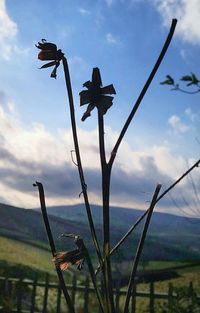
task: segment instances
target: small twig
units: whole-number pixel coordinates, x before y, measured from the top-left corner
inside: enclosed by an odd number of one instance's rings
[[[52,254],[53,258],[55,256],[56,250],[52,234],[50,226],[46,209],[45,198],[44,189],[42,183],[38,182],[34,183],[36,184],[33,184],[34,187],[38,187],[40,200],[41,208],[43,219],[45,226]],[[57,276],[58,276],[60,284],[60,286],[62,290],[67,304],[69,309],[70,313],[75,313],[75,310],[72,302],[66,287],[62,272],[60,269],[61,268],[56,267]]]
[[[129,282],[126,298],[125,302],[124,313],[128,313],[129,311],[129,305],[132,289],[135,282],[136,273],[138,265],[143,248],[145,241],[149,225],[153,210],[157,202],[157,198],[161,188],[161,186],[162,185],[158,184],[154,193],[151,203],[143,229],[141,237],[139,242],[134,260],[133,266]]]
[[[71,159],[74,165],[78,167],[78,165],[74,160],[73,154],[75,151],[76,150],[72,150],[70,151],[71,155]]]

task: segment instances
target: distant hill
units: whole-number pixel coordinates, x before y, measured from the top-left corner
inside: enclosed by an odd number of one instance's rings
[[[162,213],[155,212],[152,219],[150,228],[143,253],[143,259],[148,260],[200,260],[200,248],[199,244],[200,240],[199,222],[194,219],[190,219]],[[28,210],[2,204],[0,204],[0,235],[28,243],[32,245],[48,249],[48,243],[42,219],[41,214],[38,210]],[[68,206],[52,207],[48,208],[49,218],[53,233],[58,249],[69,249],[69,246],[74,247],[73,242],[66,240],[62,240],[58,239],[59,235],[64,232],[69,233],[76,233],[82,236],[89,249],[92,249],[92,244],[84,207],[80,205]],[[112,245],[118,241],[143,212],[129,209],[115,208],[111,208],[111,227]],[[117,261],[123,257],[128,258],[133,257],[135,248],[139,238],[139,227],[130,237],[120,250],[116,257]],[[101,228],[101,209],[97,206],[92,206],[92,210],[95,224],[97,228],[97,234],[100,239],[102,235]]]

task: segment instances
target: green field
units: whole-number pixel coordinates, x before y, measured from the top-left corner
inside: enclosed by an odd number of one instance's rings
[[[27,275],[29,279],[36,273],[43,276],[42,273],[48,273],[55,276],[55,271],[53,262],[51,262],[51,256],[50,252],[46,251],[43,249],[35,247],[25,243],[20,242],[16,240],[10,239],[4,237],[0,237],[0,275],[13,276],[13,277],[21,275]]]
[[[0,276],[18,277],[21,276],[24,278],[34,279],[36,274],[43,281],[47,272],[50,276],[51,280],[57,280],[54,265],[51,259],[51,253],[44,249],[33,246],[30,244],[0,236]],[[140,264],[139,270],[143,270],[144,266],[146,270],[151,270],[173,268],[180,268],[176,270],[180,277],[174,279],[156,282],[154,285],[156,292],[167,293],[169,288],[169,284],[173,284],[174,287],[179,287],[188,286],[192,281],[195,291],[200,295],[200,266],[193,266],[193,265],[181,268],[180,267],[188,264],[188,262],[162,261],[151,261],[144,264]],[[144,312],[148,309],[149,301],[148,299],[138,297],[136,302],[138,310],[137,312]],[[138,291],[149,291],[149,283],[140,283],[136,286]],[[49,305],[53,303],[55,292],[51,291],[50,294]],[[156,300],[156,304],[157,312],[160,312],[159,308],[163,301]],[[122,308],[123,306],[124,300],[122,296],[120,302]],[[80,283],[81,279],[77,281]],[[79,301],[81,301],[80,297]]]
[[[42,273],[48,273],[54,276],[55,274],[55,268],[53,262],[51,261],[52,257],[50,252],[44,249],[30,245],[30,244],[21,242],[16,240],[0,236],[0,275],[8,275],[9,273],[14,276],[18,276],[24,268],[24,275],[29,272]],[[139,266],[139,270],[145,269],[146,270],[155,270],[171,268],[177,268],[177,273],[181,276],[178,278],[164,281],[162,282],[156,283],[156,285],[160,286],[160,290],[166,286],[167,286],[169,282],[176,283],[177,286],[187,284],[192,281],[194,282],[197,288],[200,283],[200,266],[193,266],[193,262],[189,266],[189,262],[173,261],[149,261],[143,265],[142,262]],[[138,284],[142,289],[147,284]],[[183,267],[181,270],[181,266],[186,266],[184,265],[188,265],[188,267]]]

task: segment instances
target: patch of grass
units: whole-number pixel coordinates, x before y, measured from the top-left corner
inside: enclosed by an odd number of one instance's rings
[[[0,259],[1,263],[0,272],[1,275],[8,275],[8,273],[4,273],[11,267],[15,268],[16,274],[17,276],[17,272],[23,272],[22,267],[31,268],[37,272],[44,272],[54,274],[55,270],[53,262],[51,262],[51,256],[50,252],[44,250],[36,247],[31,246],[28,244],[24,243],[11,239],[6,238],[4,237],[0,237]],[[12,272],[14,275],[13,271]]]

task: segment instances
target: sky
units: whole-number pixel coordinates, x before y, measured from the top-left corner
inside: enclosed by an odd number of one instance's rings
[[[83,198],[79,196],[81,190],[77,169],[72,160],[70,151],[74,149],[70,125],[68,103],[62,66],[58,67],[57,80],[50,78],[51,69],[38,69],[44,64],[37,58],[38,50],[34,45],[43,38],[54,43],[64,52],[69,64],[73,89],[78,132],[82,158],[90,202],[94,204],[101,204],[100,177],[100,167],[98,147],[97,115],[95,109],[85,122],[80,121],[86,107],[80,107],[79,93],[83,88],[83,83],[91,79],[92,69],[96,67],[100,68],[103,85],[113,84],[116,90],[113,105],[105,116],[105,134],[107,157],[108,157],[131,110],[161,50],[169,30],[172,18],[177,18],[178,22],[174,37],[163,61],[121,145],[113,168],[111,184],[111,205],[141,209],[146,209],[157,184],[161,183],[163,191],[194,163],[199,158],[200,146],[200,117],[199,94],[191,95],[180,93],[160,84],[169,73],[177,82],[181,76],[194,72],[198,77],[200,65],[199,53],[200,45],[200,2],[196,0],[85,0],[59,0],[55,1],[49,0],[0,0],[0,180],[0,202],[27,208],[34,208],[39,206],[37,190],[31,185],[37,180],[44,184],[47,206],[83,203]],[[176,214],[199,216],[199,199],[197,193],[200,189],[199,167],[158,204],[156,210]]]

